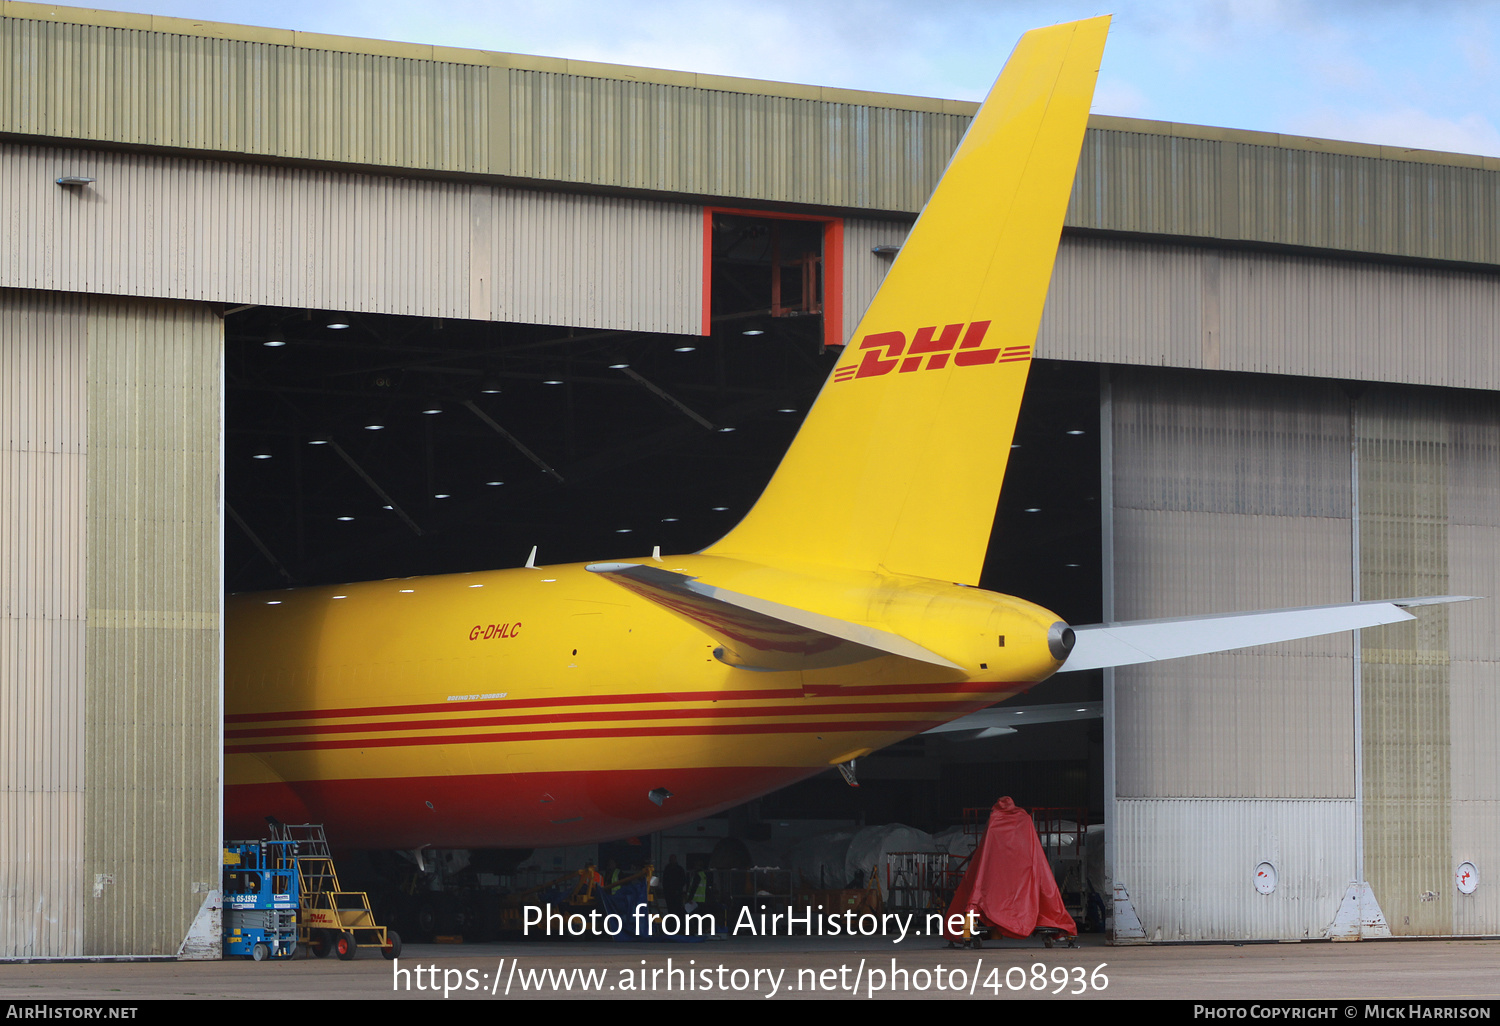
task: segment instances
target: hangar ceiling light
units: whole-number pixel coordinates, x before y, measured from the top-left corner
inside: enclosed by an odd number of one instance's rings
[[[228,323],[228,417],[241,460],[266,452],[272,461],[242,470],[229,486],[253,524],[302,584],[386,576],[379,560],[393,557],[443,573],[472,564],[472,527],[485,522],[502,549],[507,533],[543,523],[585,556],[625,535],[591,518],[592,495],[616,488],[613,515],[667,532],[661,546],[699,547],[716,528],[699,515],[663,517],[662,507],[700,510],[705,491],[721,491],[721,513],[745,507],[739,474],[721,471],[723,445],[702,444],[723,425],[749,433],[727,446],[754,443],[744,459],[761,460],[754,446],[792,430],[834,355],[819,352],[815,316],[764,329],[742,319],[716,328],[721,361],[675,360],[675,349],[716,351],[688,335],[647,332],[581,332],[565,326],[443,320],[360,313],[359,319],[333,310],[259,307],[234,314]],[[235,588],[266,587],[274,567],[243,533],[231,536],[236,548]],[[594,492],[553,494],[552,457],[571,460]],[[271,447],[285,437],[343,452],[343,465]],[[649,375],[661,407],[643,403],[629,386],[634,371]],[[271,340],[298,350],[269,360],[252,355]],[[763,332],[754,345],[734,346],[731,340],[747,328]],[[430,509],[418,532],[402,510]],[[459,489],[437,500],[439,482]],[[573,404],[559,404],[563,391],[578,392]],[[490,418],[504,419],[507,431],[497,431]],[[352,507],[367,512],[336,520]],[[374,540],[401,532],[389,545]],[[528,460],[545,473],[534,478]],[[692,484],[707,473],[710,486]],[[504,556],[481,557],[502,566]],[[329,324],[348,324],[334,335]]]

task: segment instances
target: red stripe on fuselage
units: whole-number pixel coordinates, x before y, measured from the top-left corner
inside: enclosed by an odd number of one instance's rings
[[[520,848],[589,843],[641,835],[707,816],[823,771],[826,767],[735,767],[682,769],[586,771],[302,781],[289,783],[231,785],[225,788],[225,832],[228,837],[260,837],[268,815],[287,823],[322,822],[330,842],[338,848]],[[647,796],[655,788],[666,788],[672,794],[659,808]]]
[[[449,728],[469,728],[556,722],[560,719],[576,722],[775,716],[781,718],[817,715],[951,711],[954,702],[891,702],[770,706],[757,706],[588,711],[571,713],[561,716],[555,713],[461,718],[395,720],[233,729],[225,732],[226,738],[245,738]]]
[[[623,728],[585,728],[581,729],[478,734],[456,734],[344,739],[330,739],[264,744],[226,745],[225,754],[248,754],[274,752],[438,745],[497,743],[521,741],[622,737],[711,735],[718,734],[892,732],[899,733],[916,733],[946,721],[936,718],[917,721],[897,721],[785,722],[762,724],[741,724],[681,726],[658,725]]]
[[[296,720],[408,715],[462,710],[561,707],[589,705],[646,704],[656,702],[693,702],[737,700],[781,700],[814,697],[863,696],[890,694],[935,695],[943,694],[974,695],[1014,692],[1032,686],[1030,682],[965,681],[948,683],[848,686],[833,685],[759,690],[712,691],[563,696],[548,698],[496,699],[403,705],[227,714],[226,723],[274,722]]]

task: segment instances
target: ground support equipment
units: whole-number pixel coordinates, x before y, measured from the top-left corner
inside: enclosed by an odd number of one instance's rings
[[[223,852],[223,952],[226,957],[249,957],[257,961],[291,958],[296,953],[298,938],[297,914],[299,902],[299,883],[291,843],[280,841],[235,841],[225,845]]]
[[[398,958],[401,952],[400,935],[376,922],[366,892],[341,889],[322,824],[274,824],[271,829],[278,839],[291,845],[295,860],[300,897],[297,939],[320,958],[335,952],[341,960],[355,959],[359,948],[376,948],[387,959]]]

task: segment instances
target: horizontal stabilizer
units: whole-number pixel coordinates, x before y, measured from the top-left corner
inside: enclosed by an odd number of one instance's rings
[[[1040,724],[1102,718],[1102,702],[1075,702],[1014,707],[1007,705],[990,707],[926,730],[927,735],[943,733],[956,735],[949,739],[954,741],[977,740],[1016,733],[1016,728]]]
[[[1470,600],[1474,596],[1444,596],[1359,602],[1347,604],[1105,624],[1075,627],[1076,644],[1060,672],[1122,666],[1212,653],[1400,622],[1415,618],[1402,607]]]
[[[817,669],[851,664],[887,655],[895,655],[955,670],[962,667],[894,633],[706,585],[687,575],[634,563],[589,563],[587,569],[695,624],[720,643],[714,655],[729,665],[748,670],[777,671]]]

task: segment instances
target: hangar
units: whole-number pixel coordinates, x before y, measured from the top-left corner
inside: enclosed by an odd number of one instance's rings
[[[0,28],[0,471],[0,958],[181,954],[219,869],[224,592],[519,564],[534,544],[549,563],[707,544],[747,507],[770,472],[972,115],[972,104],[6,2]],[[1500,595],[1496,172],[1494,159],[1096,116],[1086,139],[985,583],[1044,603],[1075,623],[1426,594]],[[1086,805],[1105,823],[1110,876],[1148,941],[1311,938],[1379,933],[1362,882],[1394,935],[1494,935],[1500,911],[1486,878],[1500,844],[1496,602],[1424,610],[1415,624],[1048,683],[1052,697],[1103,697],[1103,731],[1071,726],[958,753],[924,740],[872,762],[870,814],[933,815],[1010,790],[1024,803]],[[834,784],[768,799],[773,814],[814,816],[852,800]],[[1478,888],[1457,886],[1461,863],[1478,868]],[[1268,894],[1254,886],[1263,865],[1277,874]]]

